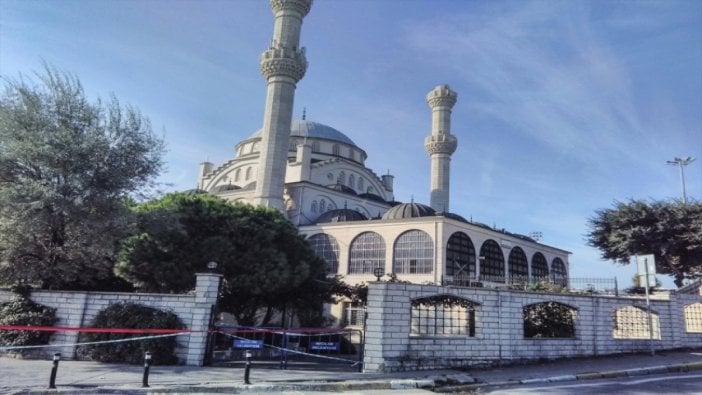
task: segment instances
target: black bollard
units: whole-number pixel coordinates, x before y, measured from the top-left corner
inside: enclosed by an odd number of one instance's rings
[[[55,383],[57,371],[60,359],[61,354],[56,352],[53,356],[53,365],[50,377],[50,381],[49,386],[50,389],[54,389],[56,388]]]
[[[246,360],[245,365],[245,369],[244,380],[245,384],[251,384],[249,380],[252,353],[250,350],[246,350],[245,354]]]
[[[152,359],[151,353],[147,351],[146,353],[145,351],[144,362],[144,370],[143,374],[142,387],[149,387],[148,383],[148,379],[149,371],[151,363],[151,357]]]

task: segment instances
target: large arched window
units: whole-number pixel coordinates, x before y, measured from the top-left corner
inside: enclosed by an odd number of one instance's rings
[[[490,240],[485,241],[481,247],[479,256],[480,258],[480,279],[486,281],[501,282],[505,282],[504,263],[504,256],[501,248],[496,241],[490,239]]]
[[[533,256],[531,266],[532,279],[537,281],[549,277],[549,271],[547,262],[543,254],[537,251]]]
[[[551,273],[554,283],[555,283],[564,287],[568,285],[568,276],[565,264],[560,258],[557,257],[553,259],[551,266]]]
[[[446,263],[445,276],[453,276],[453,283],[457,285],[467,285],[470,278],[475,279],[476,271],[476,263],[475,248],[469,236],[462,232],[456,232],[452,234],[447,243],[446,250]]]
[[[410,230],[400,235],[396,240],[393,253],[393,273],[431,273],[433,269],[433,243],[431,237],[427,233],[420,230]]]
[[[375,268],[381,268],[385,269],[385,242],[381,235],[374,232],[364,232],[357,236],[350,244],[348,274],[372,273]]]
[[[339,247],[337,242],[334,237],[323,233],[319,233],[308,238],[308,242],[317,256],[325,260],[327,264],[327,272],[331,274],[336,274],[338,270]]]
[[[528,283],[528,265],[527,258],[523,250],[519,247],[514,247],[510,252],[508,260],[509,274],[509,278],[511,283],[520,282],[524,283]]]

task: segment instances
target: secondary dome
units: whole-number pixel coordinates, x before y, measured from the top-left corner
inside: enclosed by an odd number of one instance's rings
[[[335,210],[328,211],[319,216],[315,223],[330,223],[339,222],[360,221],[367,220],[367,217],[361,213],[354,210],[348,209],[333,209]]]
[[[317,138],[338,141],[349,145],[356,146],[356,144],[346,135],[330,126],[315,122],[306,120],[292,120],[291,125],[291,136]],[[259,129],[252,135],[249,138],[261,137],[262,133],[262,129]]]
[[[404,219],[420,217],[432,216],[436,215],[435,210],[429,206],[418,203],[403,203],[405,204],[400,204],[389,209],[382,217],[382,219]]]

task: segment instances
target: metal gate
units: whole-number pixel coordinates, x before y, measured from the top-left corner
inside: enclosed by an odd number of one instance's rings
[[[300,369],[329,370],[362,371],[363,332],[359,330],[340,328],[315,328],[293,329],[251,327],[229,326],[218,326],[210,338],[210,364],[218,366],[243,366],[246,361],[246,352],[250,351],[251,359],[259,369],[263,367],[285,369],[289,368]]]

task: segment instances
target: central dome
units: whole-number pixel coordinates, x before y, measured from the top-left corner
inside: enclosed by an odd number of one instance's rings
[[[307,120],[292,120],[291,125],[291,136],[317,138],[331,140],[341,142],[349,145],[356,146],[356,144],[347,136],[341,132],[327,125]],[[248,138],[260,138],[262,134],[262,129],[260,129]]]

